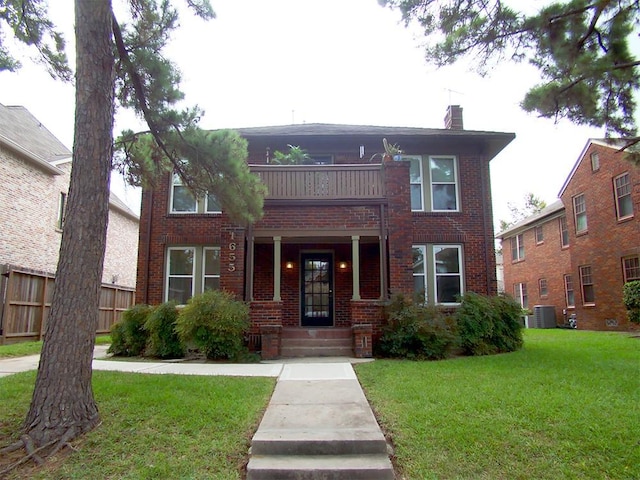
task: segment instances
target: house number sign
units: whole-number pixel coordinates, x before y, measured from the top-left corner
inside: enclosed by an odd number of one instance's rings
[[[235,251],[237,247],[236,243],[235,242],[235,232],[231,231],[230,233],[231,239],[230,244],[229,242],[228,247],[230,251],[229,256],[228,271],[233,273],[236,269],[235,263],[236,259],[236,255]]]

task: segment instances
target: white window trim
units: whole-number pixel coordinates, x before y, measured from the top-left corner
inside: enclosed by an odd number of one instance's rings
[[[567,308],[575,308],[575,288],[572,274],[565,274],[563,277],[564,288],[565,294],[565,301]],[[573,293],[573,301],[571,304],[569,301],[569,292]],[[568,289],[568,284],[567,279],[569,279],[571,284],[571,290]]]
[[[458,161],[457,156],[451,155],[433,155],[428,157],[429,165],[429,182],[430,198],[431,202],[430,207],[430,211],[435,212],[460,212],[460,202],[458,170]],[[456,209],[444,209],[440,210],[434,208],[433,187],[434,184],[439,185],[449,185],[453,184],[455,189],[455,193]],[[449,159],[453,160],[453,166],[454,170],[453,174],[454,178],[454,182],[433,182],[431,171],[431,159]]]
[[[208,208],[209,199],[209,195],[208,193],[205,197],[204,209],[204,213],[209,214],[221,214],[222,212],[222,210],[213,210],[209,211]]]
[[[192,215],[198,213],[198,200],[194,198],[194,210],[184,211],[174,210],[174,192],[176,186],[184,186],[184,185],[178,175],[174,173],[171,177],[170,189],[169,210],[170,214],[185,215]],[[177,178],[178,183],[175,182]]]
[[[169,282],[170,278],[191,278],[191,293],[190,297],[194,297],[196,274],[196,248],[193,246],[175,246],[171,247],[167,247],[167,251],[165,265],[165,287],[164,298],[167,302],[169,298]],[[170,275],[170,265],[171,251],[184,251],[190,249],[193,253],[194,262],[193,260],[191,275]]]
[[[437,282],[438,276],[456,276],[459,278],[460,296],[464,295],[464,266],[462,254],[462,245],[456,244],[432,244],[432,259],[434,299],[435,304],[440,305],[460,305],[460,302],[438,302],[438,284]],[[457,251],[459,272],[454,274],[448,273],[437,273],[436,264],[436,248],[455,248]]]
[[[64,227],[66,211],[68,199],[68,194],[65,192],[60,192],[58,199],[58,203],[56,224],[56,228],[58,231],[62,231]]]
[[[616,211],[616,215],[618,220],[626,220],[634,217],[633,206],[632,191],[631,180],[628,172],[623,173],[613,178],[613,183],[614,195]],[[625,176],[629,176],[629,193],[619,197],[618,191],[617,180]],[[620,202],[621,198],[628,196],[631,200],[631,212],[629,215],[621,216],[620,209]]]
[[[559,217],[559,226],[560,234],[561,248],[565,248],[569,246],[570,245],[569,234],[569,228],[567,219],[565,214],[565,216],[563,216]],[[566,234],[567,240],[565,244],[564,242],[564,233],[566,230]],[[563,218],[564,220],[564,225],[563,222]],[[566,229],[564,228],[562,227],[566,227]]]
[[[514,283],[514,296],[522,308],[528,308],[528,292],[527,285],[525,282]],[[525,302],[526,297],[527,301]]]
[[[423,273],[417,273],[413,272],[413,277],[423,277],[424,289],[424,302],[427,303],[429,299],[429,293],[428,295],[429,286],[428,279],[427,250],[426,245],[413,245],[411,250],[418,249],[421,251],[423,260]]]
[[[578,271],[579,269],[579,275],[580,287],[583,305],[590,306],[595,305],[595,290],[593,280],[593,271],[591,265],[580,265]],[[593,301],[586,301],[585,296],[585,286],[590,286],[593,291]],[[590,270],[588,276],[590,279],[590,283],[586,284],[584,283],[584,279],[587,275],[583,275],[583,271],[586,267]]]
[[[206,275],[206,252],[211,250],[220,252],[221,248],[219,247],[203,247],[202,252],[201,268],[202,268],[201,290],[204,291],[205,282],[207,278],[217,278],[219,281],[221,277],[221,270],[218,274]],[[221,260],[220,262],[220,269],[221,267]]]
[[[510,245],[512,251],[511,254],[511,258],[512,262],[519,262],[525,260],[524,239],[524,234],[517,234],[510,238]],[[513,247],[513,243],[511,239],[515,239],[516,246],[515,250]],[[522,255],[519,254],[522,246]],[[514,251],[516,255],[514,259]]]
[[[572,198],[573,209],[576,234],[584,233],[588,231],[588,221],[586,203],[586,199],[583,193],[576,195]],[[578,216],[584,214],[585,222],[585,228],[579,231],[578,220]],[[578,213],[576,201],[578,198],[582,198],[582,207],[584,209],[579,212]]]
[[[420,208],[416,209],[413,208],[413,205],[411,205],[411,211],[416,212],[422,212],[426,211],[424,193],[424,175],[423,160],[422,156],[414,156],[404,156],[402,160],[408,160],[411,161],[416,160],[420,171],[420,182],[414,182],[410,180],[410,201],[412,197],[412,185],[420,185]]]

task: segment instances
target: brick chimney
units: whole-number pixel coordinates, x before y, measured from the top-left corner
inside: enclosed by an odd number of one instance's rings
[[[463,130],[463,123],[462,108],[458,105],[450,105],[447,109],[444,121],[445,121],[445,128],[455,130]]]

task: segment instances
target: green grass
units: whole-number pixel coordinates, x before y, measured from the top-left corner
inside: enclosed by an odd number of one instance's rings
[[[241,478],[243,465],[247,458],[250,441],[273,390],[275,379],[266,378],[218,377],[166,375],[147,375],[97,371],[93,373],[94,390],[103,424],[75,443],[78,450],[59,462],[52,462],[39,470],[24,471],[12,478],[57,479],[200,479],[204,478],[226,480]],[[18,438],[20,426],[28,407],[36,372],[27,372],[0,379],[0,447]]]
[[[525,334],[525,347],[518,352],[488,357],[461,358],[435,362],[383,361],[357,365],[357,374],[385,432],[394,441],[397,467],[403,478],[413,480],[442,479],[640,479],[640,340],[624,334],[562,330],[527,330]]]
[[[42,346],[42,341],[31,341],[29,342],[23,342],[6,345],[0,345],[0,358],[7,358],[24,356],[38,354],[40,353]],[[110,345],[111,340],[109,335],[96,336],[96,345]]]

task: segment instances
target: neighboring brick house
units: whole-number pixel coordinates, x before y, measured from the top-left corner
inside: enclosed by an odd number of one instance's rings
[[[22,106],[5,106],[0,104],[0,174],[3,179],[3,186],[0,190],[0,266],[5,269],[9,266],[53,274],[56,270],[62,230],[64,209],[69,185],[71,165],[71,152]],[[111,193],[108,232],[104,266],[103,281],[129,287],[135,287],[139,217]]]
[[[369,356],[383,324],[382,304],[393,294],[401,293],[411,298],[417,290],[430,302],[455,307],[458,294],[470,291],[494,295],[496,283],[489,163],[513,138],[514,134],[463,130],[461,107],[451,106],[447,112],[446,129],[436,129],[313,124],[238,129],[248,143],[250,168],[269,187],[262,219],[246,229],[232,224],[210,198],[195,201],[178,181],[169,176],[154,190],[143,190],[138,268],[137,303],[157,304],[170,299],[182,303],[207,288],[227,289],[251,304],[252,338],[262,340],[262,357],[295,354],[292,337],[304,337],[310,347],[306,353],[320,352],[313,343],[344,335],[356,356]],[[275,151],[288,152],[288,145],[299,146],[310,155],[313,165],[282,166],[269,163]],[[403,155],[383,158],[383,139],[402,148]]]
[[[580,329],[625,331],[631,327],[622,301],[622,285],[627,281],[640,279],[640,168],[625,160],[619,150],[623,143],[619,141],[589,140],[559,193],[560,199],[537,214],[527,218],[499,234],[503,247],[506,290],[514,295],[526,307],[534,310],[536,305],[555,306],[557,324],[564,324],[573,313]]]

